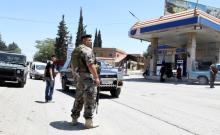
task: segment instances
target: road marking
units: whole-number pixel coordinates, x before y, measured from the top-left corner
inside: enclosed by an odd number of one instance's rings
[[[201,135],[199,134],[194,132],[187,129],[183,127],[181,127],[175,124],[168,121],[162,119],[158,117],[151,114],[145,112],[141,110],[135,108],[126,104],[116,101],[112,99],[109,99],[112,101],[116,103],[129,108],[136,111],[148,116],[153,117],[153,118],[163,122],[170,125],[182,130],[183,130],[191,134],[196,135]]]

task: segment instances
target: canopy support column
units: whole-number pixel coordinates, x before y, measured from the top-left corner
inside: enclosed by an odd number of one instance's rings
[[[151,41],[151,51],[152,57],[150,61],[150,72],[151,70],[150,74],[155,76],[156,74],[157,69],[156,71],[156,69],[158,56],[157,52],[158,46],[158,38],[152,38]]]
[[[196,33],[188,33],[188,37],[187,50],[187,72],[189,73],[191,71],[196,69],[195,65],[196,67]]]

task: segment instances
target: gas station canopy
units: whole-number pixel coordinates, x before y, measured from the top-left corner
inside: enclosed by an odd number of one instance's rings
[[[189,10],[182,12],[168,15],[162,16],[159,18],[135,23],[137,24],[133,25],[129,32],[129,36],[132,38],[148,41],[151,41],[152,38],[157,38],[158,40],[158,44],[167,44],[171,46],[175,47],[186,44],[188,39],[188,33],[196,33],[196,39],[198,44],[203,43],[207,43],[205,44],[220,42],[220,19],[219,19],[208,14],[202,11],[197,9],[192,9],[194,10]]]

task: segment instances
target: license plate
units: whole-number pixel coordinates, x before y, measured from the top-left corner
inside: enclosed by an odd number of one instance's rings
[[[112,84],[112,81],[110,81],[102,80],[102,84]]]

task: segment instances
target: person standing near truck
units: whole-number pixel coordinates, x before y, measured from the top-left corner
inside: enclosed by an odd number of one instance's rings
[[[44,75],[44,79],[46,82],[45,97],[45,102],[49,102],[52,101],[53,91],[54,93],[55,78],[57,73],[55,67],[54,62],[56,61],[56,57],[57,56],[53,55],[51,56],[51,60],[48,61],[46,66],[45,68]]]
[[[216,77],[217,72],[218,72],[216,67],[213,63],[210,67],[210,88],[214,88],[214,84]]]
[[[181,65],[178,65],[177,72],[177,78],[178,80],[182,80],[182,70],[180,66]]]
[[[84,105],[84,109],[85,127],[88,128],[93,128],[98,126],[93,124],[93,118],[96,105],[97,88],[100,84],[100,82],[95,63],[95,58],[94,54],[92,50],[92,42],[91,35],[83,35],[81,38],[82,42],[83,43],[76,48],[75,48],[72,54],[72,70],[77,72],[79,76],[77,80],[76,93],[74,104],[72,110],[72,115],[71,113],[72,121],[73,125],[77,125],[79,116],[81,111]]]

